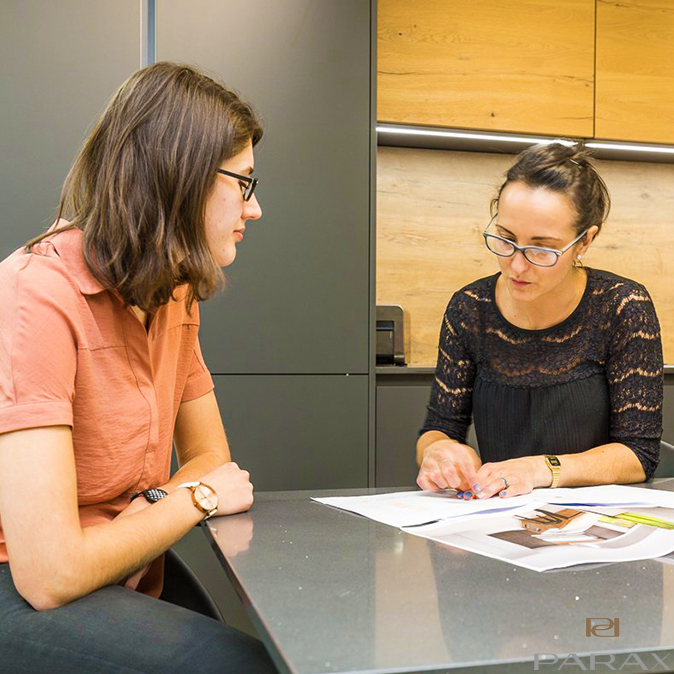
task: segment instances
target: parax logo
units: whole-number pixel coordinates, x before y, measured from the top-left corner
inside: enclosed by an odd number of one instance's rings
[[[615,618],[611,619],[607,618],[586,618],[586,636],[589,637],[593,636],[602,637],[619,637],[619,618]]]
[[[640,671],[657,671],[664,672],[673,671],[666,665],[665,660],[669,654],[661,657],[655,653],[639,652],[641,653],[622,653],[618,654],[602,653],[584,653],[580,657],[574,653],[563,655],[547,653],[538,653],[534,655],[534,671],[571,671],[576,668],[581,671],[607,671],[620,671],[626,668],[628,672]],[[618,637],[620,633],[619,618],[586,618],[586,637]]]
[[[612,654],[597,654],[583,655],[582,659],[578,655],[573,653],[563,656],[549,654],[534,654],[534,671],[556,671],[561,670],[565,672],[576,671],[622,671],[625,667],[627,672],[649,671],[653,670],[663,672],[673,671],[666,665],[665,660],[669,654],[661,657],[654,653],[631,653],[621,654],[617,656]]]

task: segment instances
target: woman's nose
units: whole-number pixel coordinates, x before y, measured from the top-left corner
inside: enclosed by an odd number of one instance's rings
[[[244,219],[257,220],[262,216],[262,211],[259,203],[255,194],[253,194],[250,200],[244,203]]]
[[[528,261],[525,257],[522,251],[517,250],[514,254],[511,259],[511,269],[517,273],[521,273],[527,269],[530,263]]]

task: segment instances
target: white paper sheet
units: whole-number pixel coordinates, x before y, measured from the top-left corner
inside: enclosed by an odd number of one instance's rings
[[[569,507],[564,505],[539,503],[534,508],[522,507],[497,516],[474,516],[468,521],[464,518],[459,521],[452,518],[424,526],[403,529],[409,533],[539,572],[586,563],[633,561],[661,557],[674,552],[674,531],[636,523],[629,523],[630,529],[604,523],[596,512],[618,516],[625,511],[656,517],[674,522],[674,510],[662,508],[628,507],[616,508]],[[561,529],[551,529],[541,534],[526,530],[521,518],[546,516],[546,513],[570,513],[585,510],[594,511],[578,517],[576,525],[572,523]]]
[[[362,515],[371,519],[396,527],[413,526],[437,521],[449,517],[465,516],[485,511],[515,507],[530,504],[532,499],[527,496],[509,498],[506,504],[503,499],[494,499],[463,501],[441,493],[415,491],[355,497],[342,497],[314,498],[315,501]]]
[[[591,487],[544,489],[536,489],[530,494],[508,498],[472,499],[467,501],[455,498],[447,494],[417,491],[350,497],[314,498],[317,502],[353,512],[388,525],[399,527],[421,525],[450,518],[529,505],[539,502],[565,504],[606,505],[658,506],[674,508],[674,492],[615,485],[604,485]]]

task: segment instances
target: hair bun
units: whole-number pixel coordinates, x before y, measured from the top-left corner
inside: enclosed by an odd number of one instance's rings
[[[506,173],[506,178],[491,206],[492,214],[498,207],[498,202],[504,189],[509,183],[520,182],[534,188],[541,187],[563,194],[570,199],[577,213],[577,219],[574,225],[578,233],[595,224],[599,229],[608,216],[610,205],[610,198],[607,187],[591,161],[591,152],[582,141],[575,141],[571,139],[562,139],[555,141],[531,146],[520,153],[516,162]]]

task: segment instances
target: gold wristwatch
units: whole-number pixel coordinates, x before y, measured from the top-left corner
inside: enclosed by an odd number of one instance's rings
[[[553,455],[544,455],[546,463],[552,474],[552,481],[551,488],[557,488],[559,484],[560,480],[561,472],[561,463],[558,457]]]
[[[199,481],[188,482],[178,485],[177,489],[184,487],[191,490],[193,503],[197,509],[206,515],[204,520],[208,519],[216,513],[218,508],[218,498],[217,494],[213,488]]]

